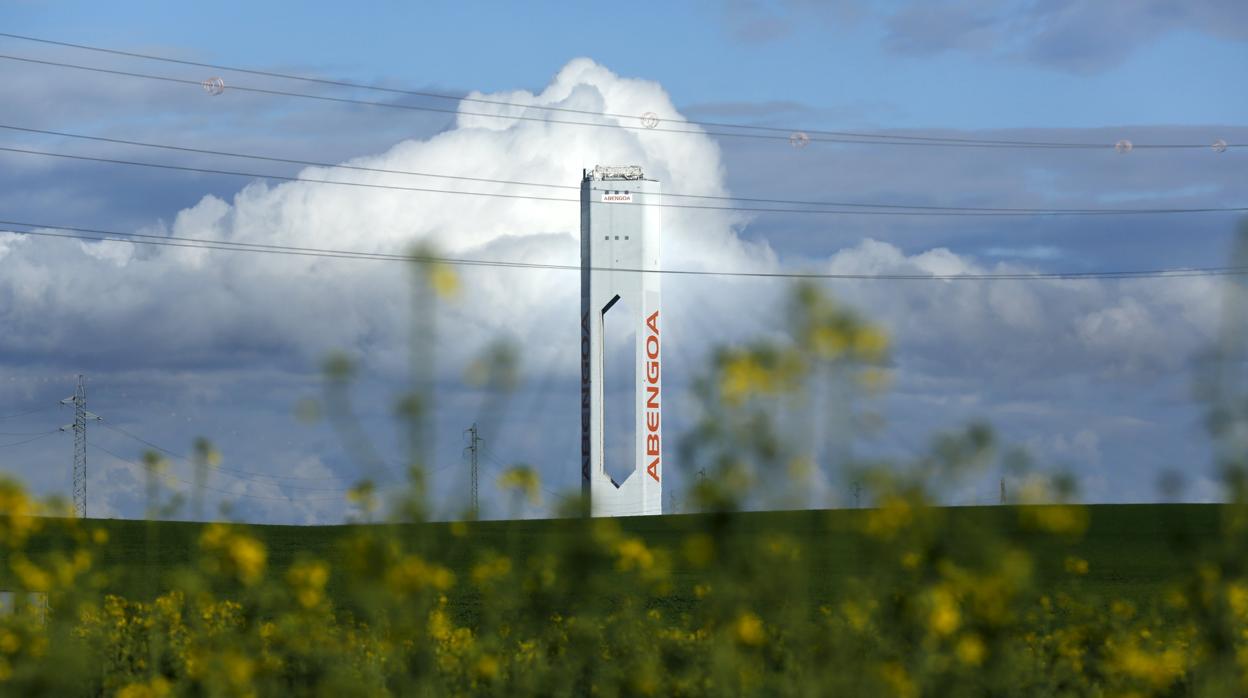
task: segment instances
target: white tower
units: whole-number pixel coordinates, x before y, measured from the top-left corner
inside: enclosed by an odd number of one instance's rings
[[[583,493],[590,499],[592,516],[622,516],[662,514],[661,350],[660,278],[657,272],[660,258],[661,202],[660,182],[645,179],[640,167],[597,167],[584,173],[581,188],[581,287],[582,477]],[[630,394],[635,401],[632,468],[622,482],[615,482],[605,469],[604,438],[604,386],[605,323],[608,312],[620,313],[626,308],[630,317],[623,318],[635,332],[635,390]]]

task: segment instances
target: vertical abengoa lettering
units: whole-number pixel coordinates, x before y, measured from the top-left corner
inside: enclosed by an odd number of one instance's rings
[[[646,412],[646,453],[650,461],[647,467],[647,474],[657,482],[660,481],[661,442],[660,429],[660,360],[659,311],[655,310],[646,320],[647,335],[645,340],[646,362],[646,388],[647,396],[645,408]]]

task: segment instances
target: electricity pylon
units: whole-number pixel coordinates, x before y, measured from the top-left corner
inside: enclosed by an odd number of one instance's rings
[[[75,394],[60,401],[62,405],[72,404],[75,409],[74,423],[60,427],[61,431],[73,430],[74,438],[73,491],[73,503],[76,516],[84,519],[87,514],[87,489],[86,426],[88,420],[99,421],[101,417],[86,410],[85,376],[79,374]]]
[[[478,486],[479,478],[479,443],[483,440],[479,436],[478,425],[474,422],[470,428],[466,429],[465,433],[469,435],[469,445],[464,449],[470,453],[471,485],[471,494],[470,503],[472,520],[479,519],[479,490]]]

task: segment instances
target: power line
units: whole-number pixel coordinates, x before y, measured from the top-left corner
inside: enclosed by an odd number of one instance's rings
[[[458,115],[592,127],[683,134],[789,141],[788,136],[747,133],[707,132],[701,130],[675,129],[658,127],[632,126],[621,124],[572,121],[521,115],[508,115],[466,111],[455,109],[372,101],[271,89],[232,85],[230,90],[275,96],[291,97],[329,102]],[[0,59],[107,74],[154,80],[200,87],[200,81],[134,72],[88,66],[0,54]],[[866,141],[836,140],[828,138],[817,138],[810,141],[896,145],[901,143],[889,141]],[[1005,147],[984,145],[976,147]]]
[[[612,113],[564,107],[528,104],[401,88],[396,88],[188,60],[0,32],[0,37],[154,61],[337,87],[375,91],[384,93],[570,114],[642,121],[646,115]],[[794,133],[832,137],[812,139],[839,142],[891,145],[1101,149],[1114,148],[1113,144],[1080,142],[1026,141],[1003,139],[983,139],[824,130],[682,119],[679,123],[701,127],[724,128],[786,135],[760,136],[787,141]],[[0,57],[15,60],[24,60],[58,66],[115,73],[136,77],[176,80],[169,78],[6,56]],[[433,111],[459,114],[458,110],[424,108],[392,103],[340,99],[336,100],[379,106]],[[644,125],[637,127],[609,124],[594,124],[536,119],[550,122],[664,131],[673,130]],[[1210,146],[1191,144],[1140,144],[1134,148],[1205,148]],[[311,98],[321,98],[314,95],[257,90],[253,88],[230,86],[235,89]],[[708,134],[735,137],[761,137],[756,134],[716,133]],[[467,115],[509,118],[523,118],[494,114],[472,114]],[[195,81],[178,80],[187,84],[201,84]],[[656,122],[671,121],[660,118],[655,114]],[[675,131],[683,133],[699,133],[695,131]],[[1227,148],[1243,146],[1227,144]]]
[[[513,114],[473,112],[456,109],[373,101],[236,85],[231,85],[230,90],[275,96],[291,97],[322,101],[447,114],[590,127],[691,135],[790,141],[794,135],[778,135],[682,129],[640,125],[634,126],[617,123],[574,121]],[[1115,149],[1115,144],[1071,143],[1055,143],[961,139],[885,140],[893,136],[881,135],[875,139],[817,136],[813,138],[802,132],[804,142],[821,142],[864,145],[1039,149]],[[200,81],[67,63],[0,54],[0,59],[195,86],[202,86]],[[1211,146],[1199,144],[1134,144],[1131,149],[1203,149]],[[1240,144],[1221,143],[1221,149],[1244,147]]]
[[[206,463],[206,466],[241,480],[251,481],[261,484],[284,487],[308,491],[335,492],[350,492],[355,487],[313,488],[277,482],[269,482],[255,478],[270,478],[276,480],[311,481],[343,481],[348,479],[341,476],[314,477],[277,475],[261,473]],[[106,422],[101,422],[103,426],[174,458],[189,464],[194,464],[187,457]],[[429,469],[430,474],[441,472],[455,464],[451,463],[437,468]],[[391,483],[390,487],[398,487],[405,483]]]
[[[206,486],[202,486],[205,490],[234,497],[242,497],[261,500],[293,502],[299,501],[303,502],[310,501],[342,501],[343,497],[301,497],[297,498],[288,496],[268,496],[234,492]],[[100,446],[94,447],[119,461],[144,471],[146,467]],[[189,486],[194,486],[192,483],[170,474],[168,478]]]
[[[23,440],[15,442],[3,444],[0,444],[0,448],[14,447],[33,442],[47,437],[53,434],[59,433],[59,430],[52,430],[54,431],[44,432],[37,436]]]
[[[347,251],[245,243],[167,236],[172,242],[164,242],[165,236],[120,232],[97,229],[0,220],[0,225],[20,226],[73,232],[54,233],[43,230],[10,231],[14,234],[95,241],[106,241],[224,251],[380,261],[431,263],[464,266],[582,271],[579,265],[487,260]],[[952,274],[870,274],[724,271],[673,269],[609,269],[615,272],[690,276],[749,278],[879,281],[1004,281],[1178,278],[1248,275],[1248,267],[1195,267],[1087,272]],[[592,266],[590,270],[608,270]]]
[[[268,485],[288,487],[313,491],[335,491],[346,492],[353,488],[324,488],[316,489],[271,482],[264,482],[254,478],[268,478],[284,480],[305,481],[340,481],[346,479],[338,476],[314,477],[274,475],[210,464],[206,464],[211,468],[229,474],[237,478]],[[191,462],[187,457],[143,438],[126,430],[106,422],[102,422],[103,426],[174,458],[187,463]]]
[[[20,417],[45,411],[49,411],[55,409],[55,406],[50,406],[46,407],[42,407],[22,412],[6,415],[0,415],[0,419],[8,419]]]
[[[496,471],[501,475],[505,473],[509,467],[505,464],[490,451],[484,448],[482,451],[486,457],[498,470]],[[539,475],[538,482],[538,487],[549,495],[557,499],[565,496],[565,495],[551,489],[542,484]]]
[[[943,217],[1030,217],[1230,213],[1248,212],[1248,207],[1157,208],[1153,209],[1011,209],[901,210],[860,210],[775,208],[765,207],[716,206],[664,203],[660,201],[632,204],[665,208],[736,212],[814,214],[864,216]],[[580,199],[506,193],[454,190],[335,180],[319,180],[283,175],[236,171],[88,156],[0,146],[0,151],[30,155],[189,172],[374,189],[414,192],[581,204]],[[617,205],[608,203],[591,201],[595,205]]]
[[[33,432],[0,432],[0,436],[31,436],[57,433],[61,430],[55,429],[57,430]]]
[[[186,146],[163,144],[10,125],[0,123],[0,129],[115,144],[182,152],[331,169],[412,176],[496,184],[579,191],[580,186],[545,182],[523,181],[371,167],[207,149]],[[663,198],[675,198],[809,206],[927,211],[988,212],[1005,212],[1023,214],[1090,214],[1188,213],[1243,210],[1221,208],[1199,209],[1125,209],[1010,207],[980,207],[800,200],[756,197],[680,193],[663,191]],[[32,150],[29,154],[59,155]],[[318,181],[295,178],[295,181]],[[120,164],[142,164],[126,161]],[[549,199],[561,201],[573,201],[570,199]],[[760,209],[771,212],[777,209]],[[253,175],[261,178],[268,175]]]

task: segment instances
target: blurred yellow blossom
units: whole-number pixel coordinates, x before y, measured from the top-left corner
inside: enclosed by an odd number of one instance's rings
[[[764,626],[762,620],[754,613],[747,611],[739,615],[734,625],[734,634],[737,641],[743,645],[754,646],[761,645],[765,639]]]

